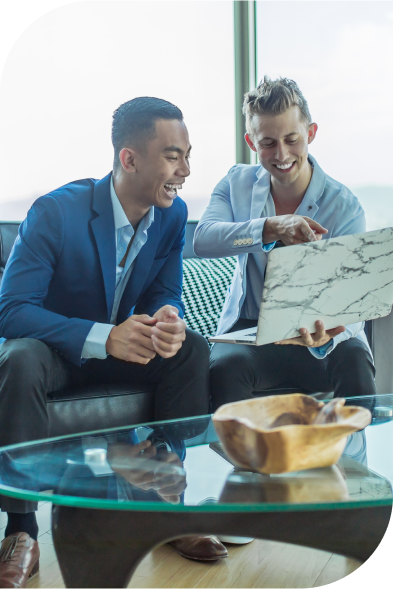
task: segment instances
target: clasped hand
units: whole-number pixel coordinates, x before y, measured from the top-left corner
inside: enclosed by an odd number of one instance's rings
[[[144,491],[153,490],[163,499],[169,503],[176,504],[180,502],[180,496],[187,486],[185,473],[182,462],[176,453],[165,450],[158,453],[156,448],[149,439],[134,445],[120,443],[108,444],[107,460],[112,470],[120,475],[132,485]]]
[[[158,354],[163,358],[169,358],[175,355],[181,347],[185,337],[186,326],[183,320],[178,317],[178,309],[170,305],[165,305],[151,317],[147,314],[133,315],[120,325],[113,327],[109,335],[106,345],[106,349],[109,354],[119,359],[129,362],[134,362],[145,365]]]

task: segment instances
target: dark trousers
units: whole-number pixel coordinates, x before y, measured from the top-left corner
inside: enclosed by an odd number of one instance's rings
[[[376,395],[375,381],[375,370],[371,356],[366,346],[355,337],[341,343],[323,359],[316,359],[306,347],[291,345],[280,345],[270,344],[258,346],[218,343],[214,344],[211,354],[210,365],[210,382],[213,410],[226,403],[255,398],[254,392],[263,391],[267,389],[297,387],[307,393],[334,391],[334,397],[345,397],[369,395]],[[241,318],[233,327],[231,331],[249,328],[255,326],[256,322]]]
[[[161,359],[158,355],[146,365],[123,362],[110,356],[105,360],[89,360],[78,367],[65,361],[53,350],[41,341],[33,339],[23,339],[9,340],[0,345],[0,446],[47,438],[49,426],[47,407],[47,395],[51,392],[70,386],[78,386],[99,383],[126,383],[136,387],[141,383],[148,384],[156,387],[154,417],[155,421],[208,414],[209,410],[209,348],[205,339],[198,333],[187,329],[185,342],[175,356],[169,359]],[[36,504],[0,496],[1,511],[25,513],[36,509]]]

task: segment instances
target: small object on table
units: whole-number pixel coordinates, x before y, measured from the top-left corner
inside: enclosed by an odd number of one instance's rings
[[[272,396],[223,405],[214,413],[213,420],[218,435],[225,451],[233,462],[244,469],[267,474],[276,474],[314,468],[331,466],[337,462],[343,453],[348,435],[363,428],[371,422],[371,412],[363,407],[345,406],[343,399],[335,399],[327,405],[307,395],[296,393],[296,394]]]

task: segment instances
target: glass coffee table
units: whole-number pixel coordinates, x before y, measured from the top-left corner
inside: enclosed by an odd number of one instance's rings
[[[247,536],[296,544],[325,550],[365,561],[378,546],[388,527],[392,506],[393,464],[393,394],[374,397],[352,398],[349,403],[369,407],[373,414],[373,421],[368,427],[349,436],[343,456],[333,467],[279,475],[262,475],[235,468],[222,450],[210,416],[151,423],[11,446],[0,449],[0,494],[32,501],[53,501],[52,532],[60,567],[67,587],[125,587],[140,561],[157,545],[184,535],[210,534]]]

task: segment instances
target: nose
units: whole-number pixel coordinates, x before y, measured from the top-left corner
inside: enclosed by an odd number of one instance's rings
[[[189,164],[186,160],[182,160],[180,165],[176,172],[176,175],[179,176],[184,177],[188,177],[190,174],[190,168]]]
[[[286,159],[288,155],[288,148],[285,144],[281,142],[277,142],[276,154],[275,155],[276,159],[281,162],[285,162]]]

